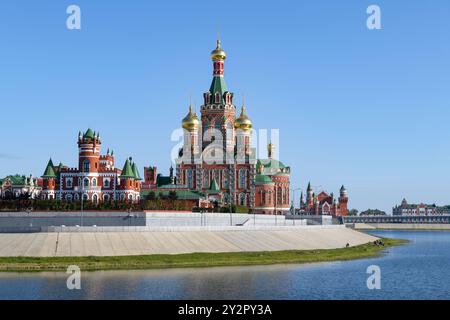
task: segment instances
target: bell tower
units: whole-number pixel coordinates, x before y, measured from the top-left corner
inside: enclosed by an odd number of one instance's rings
[[[216,146],[220,143],[222,150],[231,155],[234,153],[234,140],[235,138],[234,123],[236,112],[233,102],[233,93],[229,92],[224,79],[224,63],[227,56],[225,52],[221,47],[221,41],[217,40],[216,48],[211,53],[211,59],[213,63],[213,79],[209,91],[204,94],[204,103],[201,107],[201,126],[202,146],[202,152],[214,141]]]

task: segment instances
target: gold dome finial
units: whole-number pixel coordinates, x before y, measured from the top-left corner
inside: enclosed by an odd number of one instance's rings
[[[252,129],[252,122],[246,113],[245,103],[245,99],[243,96],[243,99],[240,116],[235,120],[235,127],[236,129],[240,129],[244,131],[248,131]]]
[[[271,141],[270,141],[267,147],[268,153],[268,158],[271,159],[273,155],[274,148],[275,148]]]
[[[222,61],[226,59],[226,55],[225,51],[221,48],[221,43],[220,39],[217,39],[216,46],[216,47],[211,53],[211,59],[214,61]]]
[[[185,118],[183,118],[182,123],[182,127],[187,130],[192,130],[198,128],[199,122],[199,120],[197,115],[194,111],[193,113],[192,103],[192,99],[190,97],[189,111]]]

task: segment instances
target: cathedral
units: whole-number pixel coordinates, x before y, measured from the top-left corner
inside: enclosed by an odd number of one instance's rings
[[[176,185],[190,190],[194,190],[208,194],[213,188],[215,199],[219,198],[222,205],[233,204],[252,208],[255,213],[271,214],[276,213],[285,214],[289,209],[289,182],[290,168],[272,157],[273,145],[269,143],[268,150],[268,159],[256,159],[256,151],[251,145],[251,140],[253,123],[248,115],[244,101],[239,112],[234,103],[234,94],[228,90],[224,77],[224,64],[227,56],[218,39],[216,48],[211,52],[211,58],[213,65],[213,77],[209,90],[203,94],[203,103],[200,109],[200,118],[190,105],[186,116],[182,119],[182,126],[184,130],[184,143],[176,160]]]
[[[114,151],[107,150],[107,154],[100,155],[101,139],[99,134],[89,129],[83,134],[79,132],[77,144],[78,144],[78,167],[71,168],[60,163],[57,167],[50,158],[43,175],[43,186],[41,194],[41,198],[51,200],[51,199],[71,201],[91,201],[95,203],[111,201],[117,201],[138,202],[140,199],[140,177],[137,165],[133,162],[131,157],[126,160],[122,170],[115,167],[115,162]]]

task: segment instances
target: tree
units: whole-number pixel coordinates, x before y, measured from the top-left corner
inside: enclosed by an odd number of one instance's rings
[[[347,215],[350,216],[357,216],[359,211],[356,209],[350,209],[352,210],[348,210]]]
[[[151,193],[150,191],[146,197],[146,200],[156,200],[156,193],[154,191],[151,191]]]
[[[171,200],[173,201],[176,200],[178,197],[176,191],[169,191],[168,197],[170,201]]]
[[[367,209],[367,210],[360,213],[360,216],[384,216],[387,214],[383,211],[378,209]]]

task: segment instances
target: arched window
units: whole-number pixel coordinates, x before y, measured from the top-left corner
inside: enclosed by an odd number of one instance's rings
[[[241,193],[240,195],[239,193],[239,205],[244,206],[246,205],[246,195],[245,193]]]
[[[88,160],[84,160],[83,165],[83,172],[90,172],[90,162]]]
[[[66,182],[67,188],[72,188],[72,178],[67,178]]]
[[[120,198],[122,201],[125,200],[125,194],[121,194],[120,197]]]
[[[187,184],[189,188],[193,188],[193,171],[192,169],[188,169],[187,172]]]
[[[107,194],[106,193],[103,197],[104,201],[106,202],[110,200],[110,196]]]
[[[215,95],[215,103],[219,103],[220,101],[220,94],[217,92]]]
[[[109,188],[110,186],[110,180],[109,179],[105,179],[104,182],[104,186],[105,188]]]
[[[89,200],[88,194],[83,194],[83,201],[85,201]]]
[[[98,198],[97,194],[94,194],[92,198],[93,202],[96,203],[98,202]]]
[[[228,180],[228,174],[227,170],[222,170],[222,188],[228,189],[227,188],[229,187]]]
[[[83,182],[84,187],[89,187],[89,179],[87,178],[85,178]]]
[[[205,168],[203,175],[203,184],[205,188],[209,188],[210,184],[209,183],[209,171],[206,169]]]
[[[92,186],[96,187],[97,185],[97,180],[98,179],[94,178],[92,180]]]
[[[66,197],[66,201],[71,202],[73,200],[73,196],[71,194],[67,194]]]
[[[128,200],[132,201],[133,198],[131,194],[128,196]]]
[[[239,183],[238,187],[241,188],[246,188],[246,172],[248,172],[244,169],[240,169],[239,172]]]
[[[77,192],[74,197],[75,200],[78,201],[79,201],[79,195]]]

